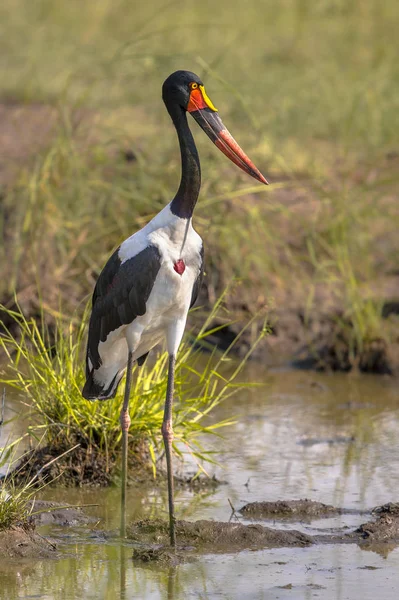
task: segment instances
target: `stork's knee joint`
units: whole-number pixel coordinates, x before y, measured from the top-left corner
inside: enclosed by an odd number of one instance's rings
[[[120,416],[120,421],[122,430],[126,432],[129,430],[131,422],[130,416],[128,411],[126,411],[122,410]]]
[[[171,420],[166,420],[168,421],[163,421],[162,426],[162,434],[165,441],[172,442],[174,438],[174,436],[173,429]]]

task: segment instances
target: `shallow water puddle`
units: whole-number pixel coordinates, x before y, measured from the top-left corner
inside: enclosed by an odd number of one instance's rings
[[[137,567],[131,559],[131,549],[112,545],[77,545],[73,547],[68,546],[62,551],[69,555],[58,560],[48,560],[15,565],[2,564],[0,568],[1,578],[0,599],[9,600],[13,598],[70,599],[84,598],[88,600],[103,598],[115,599],[182,600],[186,598],[215,598],[259,600],[295,598],[295,600],[314,598],[349,600],[359,599],[370,600],[375,599],[377,591],[384,600],[397,599],[399,560],[399,549],[393,550],[387,558],[375,553],[362,550],[355,546],[326,546],[301,549],[280,549],[222,555],[207,555],[191,563],[167,568]]]
[[[293,371],[280,371],[263,375],[265,386],[249,389],[218,409],[212,418],[219,419],[237,415],[238,423],[224,432],[226,438],[206,440],[207,447],[212,446],[223,466],[209,469],[227,483],[214,490],[198,494],[179,488],[176,495],[178,517],[190,520],[205,518],[224,521],[238,519],[243,523],[252,522],[238,513],[232,516],[229,500],[237,510],[249,502],[309,498],[355,511],[318,520],[272,519],[257,522],[277,528],[296,529],[308,534],[331,533],[342,528],[351,529],[370,518],[356,512],[399,499],[399,387],[394,380],[370,376],[326,375]],[[40,497],[73,504],[99,504],[86,512],[98,517],[98,522],[74,528],[50,527],[40,528],[39,533],[57,538],[62,558],[34,562],[4,563],[0,565],[0,599],[29,598],[73,600],[79,598],[118,598],[181,599],[185,598],[278,599],[294,598],[353,599],[396,598],[399,585],[399,549],[383,544],[371,551],[353,545],[317,545],[306,548],[274,549],[242,552],[237,554],[202,555],[193,562],[175,567],[139,566],[132,561],[132,547],[120,545],[117,535],[119,520],[119,489],[95,490],[48,489]],[[166,516],[166,489],[161,493],[149,483],[147,488],[128,488],[129,520],[145,517]],[[262,381],[262,372],[252,364],[247,371],[248,381]]]

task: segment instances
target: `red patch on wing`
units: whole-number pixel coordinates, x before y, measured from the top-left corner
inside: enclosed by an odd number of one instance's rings
[[[189,112],[193,112],[202,109],[207,108],[207,105],[204,99],[200,90],[199,89],[191,90],[189,102],[187,107],[187,111]]]
[[[175,262],[173,267],[176,272],[180,275],[182,275],[184,272],[186,267],[184,261],[181,259],[180,259]]]

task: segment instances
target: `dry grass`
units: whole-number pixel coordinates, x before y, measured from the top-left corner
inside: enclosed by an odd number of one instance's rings
[[[168,202],[176,190],[180,167],[176,136],[159,96],[162,80],[177,67],[199,71],[227,126],[273,184],[269,189],[253,184],[211,146],[205,136],[197,135],[203,169],[203,187],[194,222],[207,247],[207,277],[203,300],[212,304],[233,276],[244,282],[239,296],[229,298],[229,307],[246,319],[266,304],[297,315],[339,314],[352,348],[361,348],[377,335],[390,344],[398,335],[382,317],[383,301],[398,298],[397,256],[399,251],[398,172],[399,76],[394,37],[399,15],[396,3],[325,1],[293,0],[238,3],[155,3],[144,5],[100,0],[94,4],[37,2],[6,0],[0,9],[2,33],[0,49],[8,61],[0,64],[1,98],[12,107],[14,145],[6,147],[13,166],[18,162],[15,138],[21,130],[20,170],[8,176],[2,207],[4,246],[1,297],[11,302],[16,289],[22,307],[31,314],[58,311],[60,295],[65,313],[82,312],[97,276],[112,249]],[[37,133],[38,114],[48,114],[47,124]]]

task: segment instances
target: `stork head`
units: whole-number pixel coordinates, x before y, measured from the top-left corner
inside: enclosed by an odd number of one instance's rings
[[[266,179],[247,156],[229,132],[218,115],[218,111],[206,93],[203,83],[197,75],[191,72],[179,70],[173,73],[165,80],[162,90],[162,97],[167,107],[178,106],[191,114],[200,126],[219,149],[234,163],[244,171],[262,183],[269,184]]]

